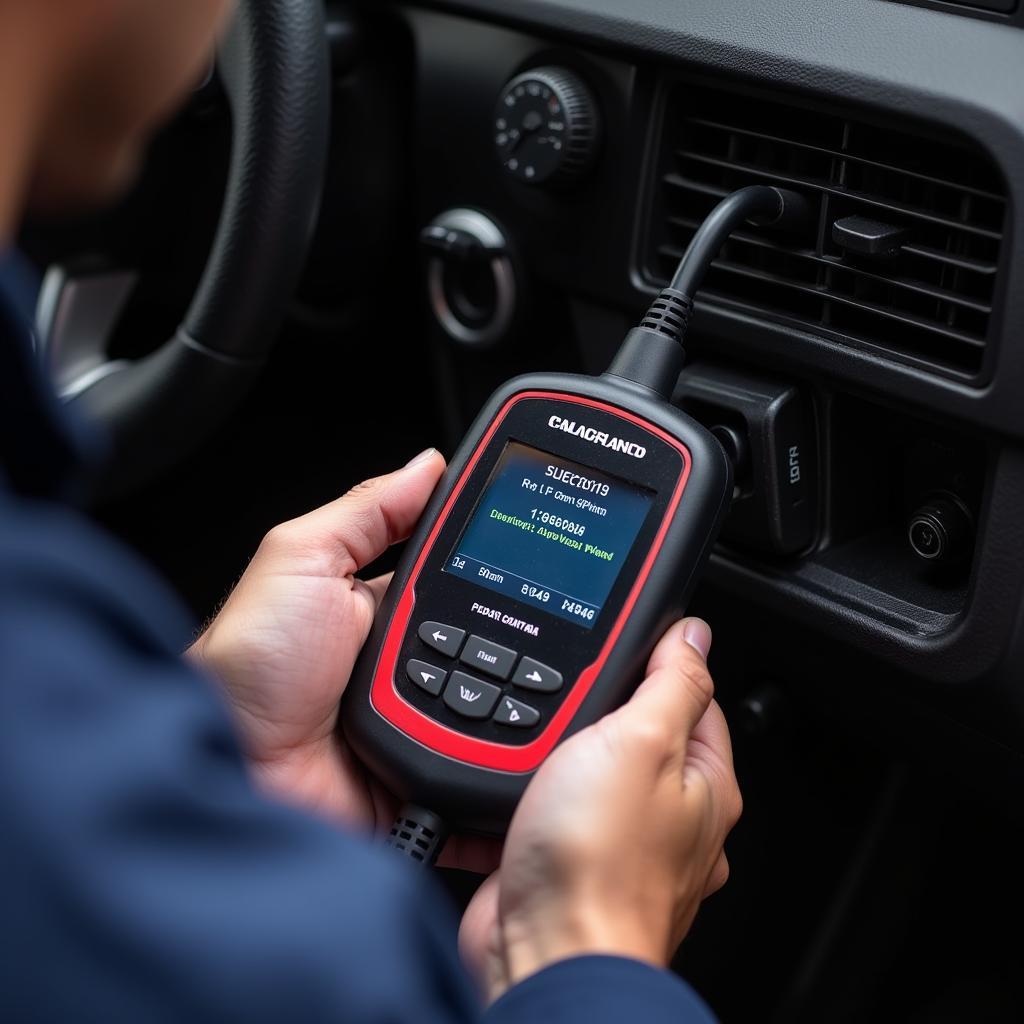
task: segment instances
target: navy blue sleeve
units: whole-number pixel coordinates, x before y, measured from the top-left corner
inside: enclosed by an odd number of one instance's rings
[[[511,990],[495,1003],[485,1017],[485,1024],[520,1024],[527,1021],[566,1024],[715,1024],[714,1016],[690,987],[673,975],[634,960],[602,956],[593,956],[563,961],[538,973]]]
[[[0,898],[6,942],[0,961],[0,1017],[11,1020],[130,1022],[347,1022],[351,1024],[460,1024],[481,1019],[479,1005],[457,957],[455,921],[425,874],[366,842],[261,798],[250,785],[228,716],[215,690],[176,655],[189,638],[189,623],[159,584],[112,542],[55,505],[14,500],[0,489]],[[688,989],[669,977],[625,961],[587,959],[556,966],[521,985],[488,1012],[488,1024],[536,1019],[551,1024],[617,1024],[625,1019],[682,1024],[708,1019]]]
[[[446,903],[416,868],[368,843],[260,798],[251,787],[226,713],[212,687],[175,656],[189,625],[157,583],[112,543],[51,505],[14,503],[0,492],[0,893],[5,941],[0,963],[0,1014],[5,1020],[251,1022],[458,1022],[478,1020],[478,1002],[457,958],[455,922]]]

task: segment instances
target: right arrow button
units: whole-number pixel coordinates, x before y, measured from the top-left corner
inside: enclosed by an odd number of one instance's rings
[[[561,674],[553,669],[533,659],[524,657],[520,663],[512,679],[513,684],[526,689],[546,693],[554,693],[561,689],[563,682],[563,678]]]

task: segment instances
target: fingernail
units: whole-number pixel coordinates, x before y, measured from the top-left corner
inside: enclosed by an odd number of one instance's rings
[[[687,620],[684,629],[684,640],[691,646],[700,652],[701,656],[706,660],[709,654],[712,643],[712,632],[710,626],[698,617]]]
[[[408,469],[426,462],[433,458],[437,453],[437,449],[431,447],[422,452],[409,461],[404,468]]]

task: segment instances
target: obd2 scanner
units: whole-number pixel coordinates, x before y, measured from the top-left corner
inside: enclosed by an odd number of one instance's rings
[[[450,829],[501,834],[531,776],[557,744],[621,704],[638,685],[653,646],[665,629],[683,613],[732,499],[732,467],[718,440],[669,401],[685,361],[683,343],[699,283],[729,233],[748,219],[775,224],[802,212],[800,197],[775,188],[754,186],[723,199],[697,232],[669,288],[662,292],[638,328],[629,333],[609,370],[600,377],[537,373],[511,380],[490,399],[454,457],[401,560],[344,697],[341,720],[346,737],[362,761],[407,804],[393,827],[390,843],[420,862],[432,863]]]

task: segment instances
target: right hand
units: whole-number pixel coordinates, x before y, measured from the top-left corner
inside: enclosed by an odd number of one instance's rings
[[[733,768],[730,739],[724,716],[712,698],[713,684],[705,660],[712,639],[708,626],[692,618],[671,627],[650,658],[647,678],[626,705],[562,744],[543,765],[528,788],[510,825],[499,872],[485,882],[465,913],[460,939],[464,956],[482,977],[491,1000],[528,976],[561,959],[590,954],[611,954],[666,966],[691,926],[702,900],[724,884],[729,874],[723,843],[741,814],[742,803]]]

